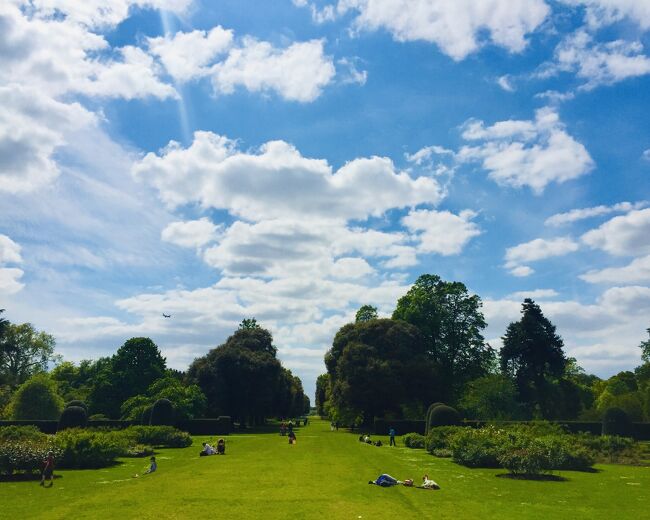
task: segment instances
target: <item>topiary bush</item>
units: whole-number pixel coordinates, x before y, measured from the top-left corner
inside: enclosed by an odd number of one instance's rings
[[[456,426],[460,424],[460,416],[457,410],[447,405],[439,405],[432,409],[430,415],[428,423],[429,429],[442,426]]]
[[[87,416],[86,409],[80,406],[69,406],[64,409],[59,420],[58,430],[64,430],[68,428],[84,428],[87,423]]]
[[[607,409],[603,415],[602,432],[603,435],[616,435],[626,437],[631,436],[632,427],[632,423],[627,413],[623,409],[615,407]]]
[[[72,400],[65,404],[65,408],[71,407],[74,406],[80,407],[84,409],[86,413],[87,416],[88,414],[88,407],[84,401],[78,400]]]
[[[167,399],[158,399],[154,404],[151,410],[151,415],[149,423],[152,426],[172,426],[174,423],[174,407],[171,401]]]
[[[430,405],[425,416],[425,435],[428,434],[430,426],[430,419],[432,411],[436,408],[436,407],[441,406],[445,403],[437,402]]]
[[[402,441],[405,447],[415,449],[423,449],[425,446],[425,438],[423,435],[416,433],[408,433],[402,436]]]

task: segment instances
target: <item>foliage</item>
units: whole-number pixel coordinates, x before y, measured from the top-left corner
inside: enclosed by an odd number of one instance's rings
[[[364,322],[369,321],[374,319],[378,319],[378,314],[377,307],[370,305],[363,305],[356,313],[355,318],[355,322]]]
[[[429,433],[431,415],[432,411],[438,406],[440,406],[444,404],[445,403],[437,402],[430,405],[429,406],[425,415],[425,434]]]
[[[65,404],[65,408],[71,407],[73,406],[80,407],[84,409],[86,413],[88,412],[88,408],[84,401],[78,400],[71,400]]]
[[[552,444],[541,439],[522,436],[509,436],[506,444],[500,446],[497,457],[499,464],[503,467],[509,470],[511,474],[532,477],[542,474],[551,472],[553,468],[559,467],[561,461],[557,452],[552,449]]]
[[[129,447],[129,438],[119,431],[110,431],[90,430],[75,428],[70,428],[57,433],[54,439],[54,443],[60,451],[60,455],[57,459],[57,466],[64,468],[84,469],[105,467],[114,463],[116,458],[125,454]]]
[[[539,306],[533,301],[527,298],[522,305],[522,316],[519,321],[510,323],[503,338],[503,346],[500,352],[500,361],[502,372],[515,380],[519,394],[519,398],[532,411],[536,410],[544,417],[551,417],[553,413],[553,401],[548,397],[550,380],[563,376],[566,360],[563,350],[563,342],[560,336],[556,334],[556,328],[543,314]]]
[[[125,457],[138,458],[149,456],[154,454],[154,450],[151,446],[140,444],[139,444],[129,447],[124,455]]]
[[[133,395],[144,394],[151,384],[165,375],[166,363],[157,346],[151,339],[142,337],[128,339],[117,351],[112,360],[112,366],[113,376],[121,395],[125,396],[123,400]]]
[[[0,337],[0,383],[4,383],[14,387],[23,383],[33,375],[46,370],[49,362],[55,361],[59,358],[54,354],[55,342],[54,337],[46,333],[37,331],[30,323],[18,324],[7,323],[4,319],[2,335]]]
[[[44,442],[48,437],[40,431],[36,426],[6,426],[4,427],[0,427],[0,444],[7,442],[21,442],[25,441],[34,442]]]
[[[28,419],[41,420],[58,420],[64,405],[63,401],[57,392],[56,383],[49,378],[47,374],[36,374],[29,379],[19,387],[13,395],[8,407],[11,418],[15,420],[24,420]]]
[[[423,435],[416,433],[407,433],[401,437],[403,443],[405,447],[415,449],[423,449],[425,446],[425,438]]]
[[[172,426],[174,423],[174,405],[167,399],[159,399],[155,401],[152,409],[150,419],[150,425],[153,426],[165,425]]]
[[[425,440],[425,447],[428,452],[432,454],[435,450],[444,449],[450,449],[450,441],[453,436],[458,433],[465,430],[468,427],[458,426],[442,426],[440,427],[430,428]]]
[[[87,414],[85,408],[78,406],[67,406],[63,411],[59,420],[59,425],[58,427],[59,431],[69,428],[82,428],[86,426],[87,420]]]
[[[59,449],[53,445],[51,440],[32,440],[24,439],[17,441],[13,440],[5,442],[0,442],[0,472],[9,475],[17,471],[23,471],[29,473],[33,473],[39,471],[43,465],[43,461],[48,457],[48,452],[52,451],[56,459],[62,454]]]
[[[431,410],[429,418],[429,429],[441,426],[457,426],[460,422],[460,416],[457,410],[452,407],[445,405],[440,405]]]
[[[325,373],[318,376],[316,381],[315,404],[318,415],[322,417],[327,416],[326,406],[329,399],[331,391],[330,388],[330,379],[329,374]]]
[[[421,275],[407,293],[399,299],[392,318],[405,321],[417,327],[423,334],[427,352],[440,367],[440,372],[445,378],[445,384],[441,389],[448,399],[453,399],[460,391],[465,382],[486,375],[494,365],[494,352],[484,339],[481,332],[487,326],[481,310],[482,304],[479,296],[469,294],[465,285],[459,282],[444,282],[438,275]]]
[[[192,439],[190,435],[175,428],[168,426],[132,426],[121,431],[130,440],[132,444],[140,444],[173,448],[184,448],[192,445]]]
[[[603,426],[602,431],[603,435],[610,435],[629,436],[631,432],[631,422],[629,416],[623,409],[614,407],[606,410],[603,417]]]
[[[465,466],[472,467],[494,468],[500,467],[499,456],[501,447],[508,442],[508,435],[505,430],[496,428],[493,426],[489,426],[479,429],[465,428],[450,436],[449,445],[454,462]]]
[[[643,361],[646,363],[650,363],[650,339],[647,340],[642,342],[639,346],[642,352],[641,356]],[[647,331],[647,332],[650,336],[650,328],[649,328],[645,330]]]
[[[517,390],[511,379],[499,374],[495,374],[482,377],[469,382],[466,386],[459,405],[469,418],[481,420],[511,420],[517,418],[519,414],[519,409],[517,401]]]
[[[437,393],[435,368],[427,352],[422,336],[416,327],[402,321],[387,319],[376,319],[369,321],[345,325],[336,334],[332,347],[326,354],[325,359],[331,386],[330,415],[335,414],[337,418],[345,418],[344,423],[360,417],[364,423],[370,424],[374,417],[398,417],[402,410],[402,406],[430,402]]]

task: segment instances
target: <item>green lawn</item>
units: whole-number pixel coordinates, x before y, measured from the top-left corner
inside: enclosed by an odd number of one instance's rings
[[[53,489],[43,489],[35,482],[0,482],[0,518],[24,520],[33,518],[66,519],[96,518],[109,519],[290,518],[408,519],[413,518],[459,519],[516,518],[552,520],[559,519],[641,519],[650,517],[650,468],[600,464],[598,473],[562,472],[567,481],[521,481],[495,477],[501,470],[466,469],[445,459],[437,459],[420,450],[370,446],[359,443],[355,434],[332,432],[324,421],[313,421],[311,425],[298,431],[298,445],[289,446],[285,437],[274,434],[231,435],[227,439],[227,456],[199,458],[197,454],[202,438],[195,438],[195,447],[161,450],[158,454],[159,472],[136,480],[130,476],[145,467],[146,459],[124,459],[122,464],[105,470],[59,471]],[[442,486],[440,492],[401,487],[381,488],[366,483],[383,472],[401,479],[411,477],[418,481],[425,472]]]

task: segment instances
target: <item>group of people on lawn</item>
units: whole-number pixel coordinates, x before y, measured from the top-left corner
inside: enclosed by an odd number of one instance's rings
[[[200,456],[221,455],[225,455],[225,439],[221,438],[217,441],[216,448],[205,442],[201,444],[203,448],[199,454]]]

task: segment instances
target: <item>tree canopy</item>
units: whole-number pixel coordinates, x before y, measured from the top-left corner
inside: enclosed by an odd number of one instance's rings
[[[356,313],[355,318],[355,322],[363,322],[372,320],[378,318],[378,312],[377,307],[370,305],[363,305]]]
[[[46,333],[37,331],[30,323],[13,324],[3,319],[0,323],[0,384],[4,383],[14,387],[21,384],[34,374],[45,371],[49,363],[58,359],[54,352],[55,342],[54,337]]]

